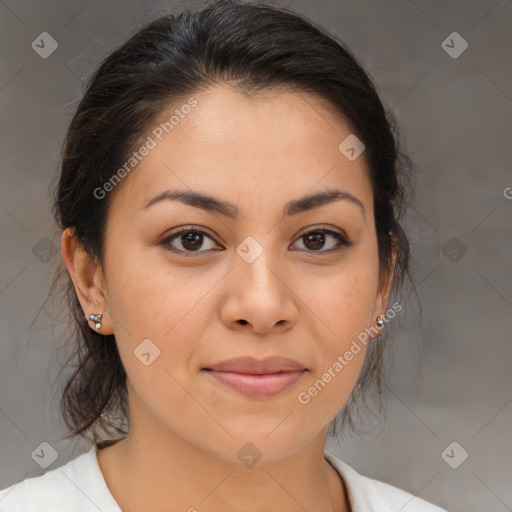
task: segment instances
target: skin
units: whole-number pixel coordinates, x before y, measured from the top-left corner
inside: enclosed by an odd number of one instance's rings
[[[309,389],[366,328],[375,327],[376,317],[386,311],[392,274],[380,280],[371,185],[363,156],[350,162],[337,147],[352,131],[343,117],[321,98],[291,91],[275,91],[251,98],[223,84],[196,93],[198,105],[151,151],[113,193],[107,225],[104,266],[95,265],[67,230],[63,233],[61,252],[85,314],[103,312],[101,334],[114,333],[127,374],[131,425],[128,437],[98,452],[99,464],[111,493],[124,512],[245,510],[344,512],[350,510],[346,491],[338,474],[323,457],[328,426],[351,394],[364,360],[366,345],[306,406],[298,401],[298,394]],[[258,358],[276,355],[292,358],[309,369],[293,388],[271,399],[248,398],[210,378],[200,369],[234,357],[249,355]],[[144,205],[158,193],[173,189],[198,191],[235,204],[240,212],[236,220],[177,201],[165,200],[143,210]],[[365,211],[343,199],[290,217],[282,217],[285,202],[328,189],[340,189],[360,199]],[[161,243],[172,229],[192,224],[208,234],[188,246],[180,235],[166,245],[189,255],[169,252]],[[315,225],[346,234],[353,245],[337,247],[337,240],[326,233],[323,245],[302,236],[305,228]],[[160,349],[160,355],[147,367],[134,354],[135,348],[147,337]],[[250,235],[264,250],[249,264],[235,250]],[[263,454],[253,467],[245,466],[236,454],[249,441]]]

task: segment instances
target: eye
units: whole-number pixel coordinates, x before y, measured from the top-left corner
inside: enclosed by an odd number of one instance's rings
[[[179,253],[183,253],[187,256],[191,253],[195,252],[198,253],[207,252],[208,249],[203,251],[197,250],[202,247],[204,243],[205,237],[209,240],[214,243],[214,247],[219,247],[212,238],[205,232],[192,226],[186,226],[171,233],[171,235],[165,238],[161,243],[168,251]],[[176,248],[173,244],[175,241],[177,245],[179,244],[182,248]]]
[[[185,226],[174,231],[160,243],[170,252],[180,253],[189,256],[193,253],[201,253],[221,248],[206,232],[193,226]],[[300,236],[298,240],[304,240],[303,244],[306,249],[298,248],[307,252],[326,253],[334,252],[346,247],[353,245],[342,233],[329,229],[323,228],[321,229],[317,226],[313,226]],[[204,245],[205,238],[214,244],[204,250],[200,250]],[[331,240],[330,247],[326,250],[322,250],[329,239]],[[176,247],[176,245],[181,245],[181,247]]]
[[[304,240],[303,244],[306,248],[306,252],[313,252],[328,253],[337,251],[353,244],[342,233],[325,228],[319,229],[318,226],[310,228],[300,236],[299,240]],[[321,250],[326,244],[330,237],[331,241],[330,246],[327,250]]]

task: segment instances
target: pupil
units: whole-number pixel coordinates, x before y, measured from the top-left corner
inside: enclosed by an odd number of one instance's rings
[[[188,249],[197,249],[200,247],[201,243],[197,244],[198,241],[201,241],[202,235],[198,233],[190,232],[185,235],[182,236],[182,242],[184,247]],[[191,246],[187,245],[191,243]],[[196,245],[193,244],[196,243]]]
[[[313,249],[319,249],[324,245],[325,239],[325,235],[322,233],[313,233],[306,236],[306,240],[308,241],[312,240],[313,242],[314,247],[309,247],[307,242],[306,245],[307,247]]]

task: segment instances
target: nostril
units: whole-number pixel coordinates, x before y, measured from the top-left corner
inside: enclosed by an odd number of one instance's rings
[[[246,320],[242,319],[238,321],[240,322],[240,323],[244,325],[248,323]]]

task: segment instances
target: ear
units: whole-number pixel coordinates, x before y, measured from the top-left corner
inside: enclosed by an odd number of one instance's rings
[[[395,272],[397,259],[397,250],[393,240],[392,246],[390,270],[387,275],[383,275],[379,282],[378,292],[376,304],[376,308],[373,320],[374,322],[378,315],[384,317],[387,310]]]
[[[101,266],[95,262],[91,258],[79,243],[70,227],[63,231],[61,242],[61,256],[70,276],[74,286],[76,294],[91,328],[95,330],[94,323],[89,319],[89,315],[102,313],[102,325],[99,331],[102,334],[109,334],[113,333],[111,318],[108,312],[108,298],[105,279]]]

